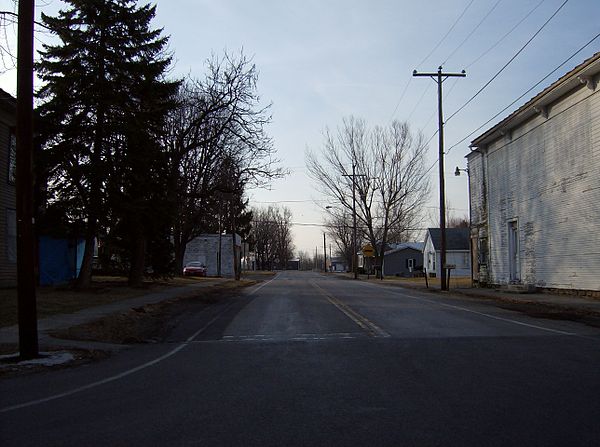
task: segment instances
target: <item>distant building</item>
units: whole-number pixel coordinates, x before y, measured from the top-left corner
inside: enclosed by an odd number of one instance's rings
[[[600,96],[597,91],[600,74],[600,52],[564,75],[500,122],[472,141],[472,152],[467,155],[471,204],[470,215],[474,281],[483,285],[500,285],[517,284],[523,287],[594,291],[600,291]]]
[[[15,184],[16,164],[16,136],[15,132],[16,120],[16,99],[6,92],[0,89],[0,213],[0,287],[16,286],[16,268],[17,257],[16,242],[17,238],[16,219],[16,188]]]
[[[300,270],[300,259],[298,258],[294,259],[292,259],[287,261],[286,270]]]
[[[330,271],[335,272],[345,272],[349,271],[348,264],[345,258],[343,257],[334,257],[329,260],[330,266]]]
[[[423,267],[423,252],[424,242],[409,242],[407,243],[397,244],[390,250],[384,252],[383,269],[384,276],[399,276],[406,277],[413,276],[416,271],[421,271]]]
[[[189,262],[195,261],[200,262],[206,266],[206,272],[207,276],[235,277],[235,272],[241,272],[241,237],[237,234],[233,235],[229,234],[202,234],[186,244],[186,250],[184,256],[184,266]]]
[[[471,269],[469,239],[469,228],[446,228],[446,264],[454,266],[451,272],[451,277],[467,277],[471,276]],[[440,277],[441,273],[441,267],[440,263],[441,255],[441,228],[428,228],[425,238],[423,252],[423,257],[424,267],[430,277]]]

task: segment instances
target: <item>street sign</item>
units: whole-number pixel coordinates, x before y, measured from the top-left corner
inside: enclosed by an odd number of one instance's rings
[[[374,249],[369,243],[362,248],[362,252],[364,257],[374,257],[375,255]]]

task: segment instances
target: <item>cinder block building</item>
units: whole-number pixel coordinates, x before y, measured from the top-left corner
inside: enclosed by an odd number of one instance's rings
[[[224,235],[212,234],[202,234],[186,244],[186,250],[184,256],[184,266],[189,262],[195,261],[200,262],[206,266],[206,272],[207,276],[212,276],[235,277],[235,272],[241,272],[241,237],[237,234],[233,235],[229,234]]]
[[[596,54],[561,77],[500,122],[473,140],[471,144],[471,153],[467,154],[470,192],[471,243],[474,281],[482,285],[505,285],[514,284],[529,288],[541,288],[580,291],[590,295],[600,290],[600,97],[598,90],[600,67],[600,52]]]

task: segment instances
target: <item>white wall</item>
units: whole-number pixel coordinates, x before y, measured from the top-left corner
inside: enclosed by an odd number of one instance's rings
[[[218,272],[218,265],[219,239],[218,235],[211,234],[209,235],[202,235],[195,238],[187,244],[184,256],[184,267],[188,262],[197,261],[204,263],[207,268],[207,276],[217,276]],[[226,277],[234,277],[233,265],[232,235],[221,235],[221,276]]]
[[[516,219],[519,233],[518,264],[521,282],[541,287],[596,290],[600,290],[600,98],[598,91],[582,86],[578,91],[548,107],[548,118],[539,115],[488,146],[484,159],[478,153],[469,156],[469,173],[471,178],[472,234],[481,237],[488,233],[489,251],[488,275],[491,283],[505,284],[509,283],[508,242],[508,222]],[[487,207],[489,214],[486,223],[483,178],[484,168],[487,179]]]

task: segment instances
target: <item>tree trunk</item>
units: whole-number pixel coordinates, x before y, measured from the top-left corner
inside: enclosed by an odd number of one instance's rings
[[[130,265],[129,282],[129,286],[134,287],[142,287],[143,281],[145,266],[146,242],[142,232],[133,236],[131,266]]]
[[[186,229],[183,229],[179,223],[176,223],[174,230],[174,245],[175,267],[177,275],[182,275],[184,265],[184,260],[187,243],[190,239],[191,232]]]
[[[177,229],[174,232],[174,246],[175,266],[176,274],[181,275],[183,271],[183,263],[185,251],[185,244],[182,243],[181,234]]]
[[[376,257],[375,259],[377,260],[377,264],[379,267],[379,268],[376,275],[377,279],[384,279],[383,264],[383,258],[384,256],[382,252],[381,254]]]
[[[96,230],[96,218],[90,217],[88,221],[86,232],[85,245],[84,253],[80,270],[76,283],[76,288],[81,289],[89,288],[91,286],[92,268]]]

